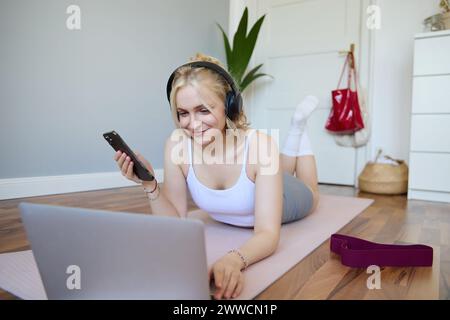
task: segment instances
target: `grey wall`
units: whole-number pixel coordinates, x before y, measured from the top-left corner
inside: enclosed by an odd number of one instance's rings
[[[199,51],[225,61],[222,39],[215,22],[219,22],[227,31],[229,2],[225,0],[138,0],[47,0],[43,1],[25,0],[0,0],[0,178],[11,178],[116,171],[112,148],[103,140],[102,133],[113,129],[119,132],[132,148],[139,150],[157,168],[163,168],[163,151],[164,141],[174,127],[165,94],[166,81],[172,70]],[[66,7],[74,3],[81,7],[81,30],[69,31],[66,27]]]

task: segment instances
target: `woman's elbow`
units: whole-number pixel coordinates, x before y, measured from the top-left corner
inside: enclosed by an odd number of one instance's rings
[[[280,234],[278,233],[270,233],[270,247],[269,254],[272,255],[277,249],[279,245],[280,239]]]

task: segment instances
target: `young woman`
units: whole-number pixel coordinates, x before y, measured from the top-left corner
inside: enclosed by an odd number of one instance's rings
[[[128,156],[120,151],[115,154],[114,158],[125,177],[142,185],[148,196],[153,214],[168,215],[183,218],[187,216],[187,195],[189,190],[195,203],[215,220],[237,226],[254,228],[254,235],[239,248],[232,250],[215,262],[209,271],[209,278],[214,280],[216,291],[214,295],[216,299],[237,297],[241,293],[244,283],[243,271],[250,265],[272,254],[276,249],[279,241],[281,224],[299,220],[314,211],[319,199],[315,161],[305,130],[308,117],[318,104],[317,98],[309,96],[298,106],[291,121],[291,126],[281,154],[277,151],[277,143],[269,135],[249,128],[245,115],[237,102],[238,92],[231,78],[216,59],[199,54],[192,60],[205,62],[211,66],[185,65],[175,70],[168,82],[168,95],[175,124],[186,138],[181,141],[170,136],[165,143],[164,183],[160,191],[157,181],[143,182],[133,173],[133,164]],[[138,159],[152,172],[154,167],[137,152]],[[184,151],[181,156],[176,156],[181,144]],[[264,159],[259,155],[268,155]]]

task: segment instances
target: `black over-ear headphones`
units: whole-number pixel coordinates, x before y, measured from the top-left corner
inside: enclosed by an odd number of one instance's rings
[[[230,86],[232,91],[227,92],[225,100],[225,112],[227,117],[231,120],[236,120],[239,114],[242,110],[242,99],[241,94],[235,83],[233,79],[228,72],[218,65],[214,63],[205,61],[195,61],[183,65],[174,70],[174,71],[169,78],[166,89],[167,93],[167,97],[170,105],[170,94],[172,90],[172,84],[177,70],[180,68],[189,66],[193,68],[207,68],[214,71],[223,77]]]

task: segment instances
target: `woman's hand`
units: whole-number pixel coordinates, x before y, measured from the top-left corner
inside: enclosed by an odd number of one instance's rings
[[[216,288],[216,292],[214,294],[214,298],[218,300],[223,298],[227,299],[231,298],[235,298],[241,293],[243,288],[244,278],[243,273],[240,271],[243,267],[243,263],[239,256],[233,253],[229,253],[217,261],[214,264],[209,272],[209,279],[214,278]]]
[[[114,160],[116,161],[123,176],[130,180],[135,182],[139,184],[143,183],[143,181],[137,177],[133,170],[133,166],[134,164],[131,160],[129,156],[122,152],[121,151],[117,151],[114,156]],[[135,153],[138,159],[152,174],[154,177],[154,172],[153,168],[149,162],[137,152],[135,150]],[[154,179],[150,184],[154,184]]]

